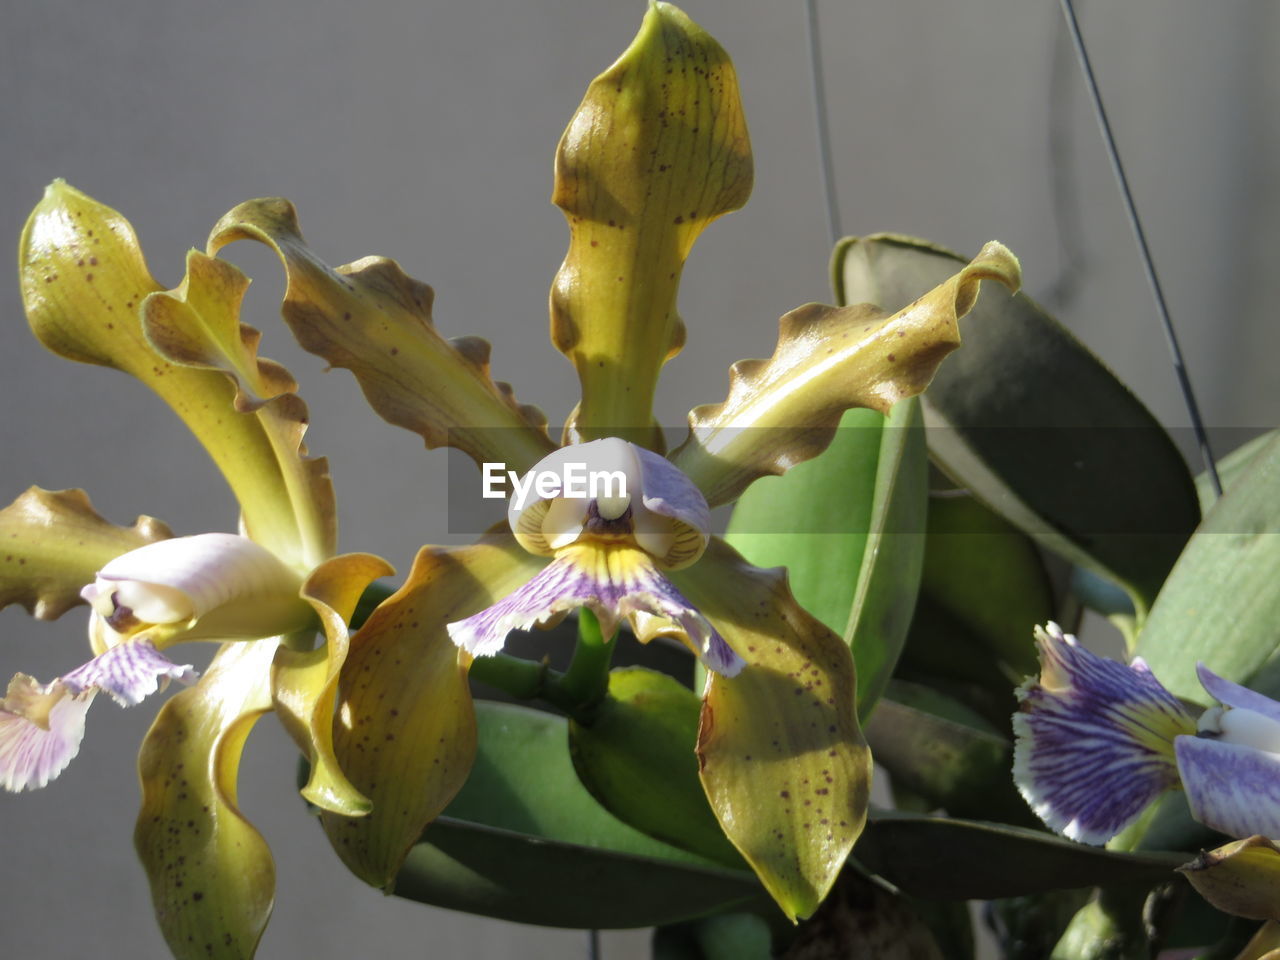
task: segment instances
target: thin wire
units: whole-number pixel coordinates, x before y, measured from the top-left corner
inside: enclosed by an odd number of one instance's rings
[[[1119,154],[1076,16],[1073,0],[1059,0],[1070,31],[1082,72],[1094,104],[1094,108],[1113,169],[1156,304],[1176,375],[1209,478],[1217,496],[1222,496],[1222,488],[1215,461],[1201,417],[1198,406],[1146,238]]]
[[[836,192],[822,61],[818,19],[817,0],[806,0],[806,18],[811,70],[812,94],[816,117],[817,144],[830,241],[833,248],[843,235],[841,227],[838,200]]]
[[[592,929],[588,931],[588,956],[589,960],[600,960],[601,955],[600,948],[600,933],[598,929]]]

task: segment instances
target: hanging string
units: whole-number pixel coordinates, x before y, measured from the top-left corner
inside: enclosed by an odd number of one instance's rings
[[[812,95],[816,117],[817,145],[826,210],[830,243],[833,247],[843,235],[836,191],[822,61],[817,5],[817,0],[806,0],[806,17],[812,85]]]
[[[1073,0],[1060,0],[1063,13],[1074,44],[1078,61],[1093,103],[1095,112],[1132,229],[1156,305],[1177,378],[1206,470],[1216,495],[1222,496],[1222,488],[1215,461],[1200,414],[1199,409],[1145,235],[1119,154],[1076,16]]]

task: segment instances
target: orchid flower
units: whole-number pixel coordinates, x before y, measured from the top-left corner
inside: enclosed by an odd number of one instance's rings
[[[32,330],[45,346],[69,359],[111,367],[135,376],[164,399],[200,440],[231,486],[241,506],[241,532],[175,537],[163,523],[145,516],[131,528],[113,526],[95,512],[84,492],[30,489],[0,514],[8,561],[0,574],[0,606],[19,602],[39,619],[54,619],[81,602],[90,605],[89,636],[94,658],[47,683],[17,674],[0,703],[0,785],[10,790],[44,787],[78,752],[89,705],[99,691],[132,706],[173,678],[193,686],[166,701],[142,746],[139,764],[143,795],[135,836],[163,933],[176,957],[251,956],[270,915],[275,869],[263,839],[236,807],[236,773],[244,740],[257,717],[274,709],[313,767],[303,795],[324,809],[355,817],[369,810],[369,800],[344,777],[332,750],[332,728],[338,678],[348,647],[347,621],[367,584],[391,571],[384,561],[365,555],[334,556],[336,533],[332,489],[325,460],[308,458],[302,440],[308,415],[287,370],[257,356],[258,333],[239,322],[239,305],[248,281],[234,266],[192,251],[182,285],[166,292],[150,275],[131,227],[120,215],[60,181],[49,186],[23,232],[20,255],[23,295]],[[167,658],[170,647],[193,639],[223,643],[203,677]]]
[[[288,274],[284,316],[305,348],[354,373],[373,408],[388,421],[520,476],[572,460],[625,474],[627,494],[582,498],[549,494],[512,506],[509,523],[470,547],[423,547],[403,588],[380,606],[355,637],[342,676],[335,749],[343,769],[374,805],[369,817],[322,816],[342,860],[363,880],[389,889],[409,849],[465,781],[475,752],[475,724],[467,679],[472,658],[497,652],[508,632],[576,608],[591,609],[609,630],[625,620],[641,642],[663,635],[687,644],[708,667],[697,748],[703,786],[722,827],[790,917],[809,915],[823,899],[864,824],[871,762],[854,710],[854,667],[847,644],[794,601],[782,570],[757,570],[708,530],[707,508],[730,503],[754,480],[817,455],[828,445],[842,411],[858,405],[881,411],[924,390],[941,360],[958,345],[957,319],[973,306],[982,278],[1018,287],[1018,262],[994,242],[956,275],[892,317],[870,305],[841,308],[808,304],[783,317],[774,356],[733,365],[727,400],[693,410],[686,441],[668,455],[651,410],[660,371],[686,339],[675,305],[681,270],[698,235],[711,221],[745,203],[752,183],[752,158],[732,63],[715,41],[670,4],[655,3],[630,48],[592,84],[559,145],[553,198],[570,223],[569,251],[551,289],[551,338],[576,368],[583,393],[558,446],[548,437],[545,418],[491,378],[489,345],[472,337],[446,341],[432,325],[432,290],[383,257],[331,269],[310,252],[287,200],[254,200],[228,213],[209,237],[211,254],[237,239],[253,239],[275,248]]]
[[[1280,703],[1214,674],[1201,663],[1196,670],[1207,695],[1220,703],[1196,717],[1158,682],[1140,658],[1127,665],[1097,656],[1052,623],[1036,630],[1042,673],[1019,688],[1020,712],[1014,715],[1015,743],[1014,776],[1019,788],[1036,813],[1055,831],[1085,843],[1102,844],[1134,822],[1150,804],[1171,788],[1185,790],[1192,816],[1205,825],[1236,838],[1280,837]]]

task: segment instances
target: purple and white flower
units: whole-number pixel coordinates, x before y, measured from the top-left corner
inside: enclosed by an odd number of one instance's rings
[[[173,643],[193,639],[257,639],[302,628],[312,620],[312,609],[298,596],[302,578],[271,553],[247,538],[230,534],[214,533],[158,541],[120,555],[105,565],[80,595],[92,608],[89,633],[96,657],[46,684],[21,673],[14,676],[0,705],[0,787],[12,791],[41,788],[61,773],[80,750],[87,710],[98,692],[104,692],[123,707],[134,706],[173,680],[190,685],[198,675],[190,665],[177,665],[160,651]]]
[[[1042,667],[1039,678],[1029,679],[1018,691],[1020,709],[1013,719],[1015,735],[1014,778],[1023,796],[1045,823],[1071,839],[1101,845],[1132,823],[1155,800],[1169,789],[1185,789],[1193,817],[1206,825],[1234,837],[1280,836],[1280,703],[1220,677],[1201,664],[1196,669],[1205,691],[1220,703],[1196,718],[1190,710],[1160,684],[1140,657],[1127,665],[1095,655],[1051,622],[1035,631]]]
[[[586,606],[599,618],[605,636],[612,636],[621,620],[654,616],[670,623],[709,670],[734,677],[746,665],[711,624],[698,612],[662,572],[690,566],[704,553],[709,539],[710,518],[707,503],[697,487],[664,457],[615,437],[560,448],[540,461],[526,476],[559,471],[568,463],[583,464],[589,474],[616,474],[623,482],[603,496],[511,497],[508,521],[517,541],[532,554],[554,557],[552,562],[523,586],[479,613],[447,626],[452,640],[475,657],[499,652],[511,630],[527,629],[560,613]],[[523,480],[516,488],[528,490],[533,485]]]

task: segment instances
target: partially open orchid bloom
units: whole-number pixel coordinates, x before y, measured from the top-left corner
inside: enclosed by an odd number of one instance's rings
[[[636,635],[647,636],[640,617],[661,618],[675,625],[678,633],[711,672],[734,677],[746,663],[661,572],[689,566],[701,557],[709,540],[710,510],[698,489],[665,458],[621,439],[607,438],[560,449],[544,458],[528,473],[510,500],[509,523],[519,544],[532,554],[556,558],[521,588],[476,615],[446,626],[455,643],[476,657],[498,652],[510,630],[526,630],[556,614],[586,606],[598,617],[605,637],[614,635],[620,618],[630,618]],[[580,467],[584,477],[615,482],[618,488],[575,496],[572,490],[526,503],[523,494],[540,476],[554,475],[570,464]]]
[[[182,284],[166,291],[150,275],[131,227],[120,215],[60,181],[48,188],[24,229],[19,256],[24,300],[32,330],[45,346],[67,358],[119,369],[138,378],[167,402],[203,444],[237,496],[242,534],[213,533],[175,539],[161,522],[142,517],[133,528],[117,527],[96,514],[84,492],[29,490],[0,513],[0,532],[11,560],[0,571],[0,606],[18,602],[40,619],[54,619],[81,602],[89,603],[92,660],[45,684],[19,673],[0,702],[0,785],[13,791],[44,786],[64,769],[79,748],[88,706],[99,690],[130,706],[173,679],[193,685],[166,701],[143,744],[138,763],[143,796],[134,840],[149,877],[161,929],[176,957],[203,957],[214,942],[230,956],[250,956],[270,916],[275,873],[267,845],[236,807],[236,774],[243,742],[256,718],[274,710],[311,764],[312,775],[302,794],[317,806],[355,817],[368,811],[370,802],[345,778],[333,754],[332,735],[338,675],[348,649],[347,621],[368,582],[392,571],[381,559],[360,555],[335,557],[334,497],[325,460],[308,458],[302,442],[308,415],[287,370],[257,356],[258,333],[238,321],[247,279],[233,266],[193,251]],[[202,678],[168,658],[169,648],[188,639],[222,643]]]
[[[14,677],[0,706],[0,786],[12,791],[43,787],[63,770],[79,750],[87,708],[100,690],[123,706],[134,706],[173,679],[190,685],[197,676],[190,666],[176,665],[160,651],[180,640],[255,638],[291,633],[309,625],[315,612],[300,596],[302,578],[265,549],[246,538],[228,533],[159,540],[112,559],[80,593],[92,608],[89,631],[96,657],[48,684],[40,684],[21,673]]]
[[[1193,817],[1209,827],[1235,837],[1280,836],[1280,704],[1198,666],[1198,674],[1205,691],[1222,705],[1207,709],[1198,719],[1153,676],[1140,658],[1127,665],[1097,656],[1051,622],[1035,632],[1042,665],[1040,678],[1027,681],[1017,692],[1022,706],[1014,718],[1016,741],[1014,775],[1019,788],[1036,813],[1054,830],[1085,843],[1102,844],[1129,825],[1166,790],[1184,788]]]
[[[274,247],[289,275],[284,315],[305,347],[355,374],[371,404],[386,420],[519,476],[573,459],[626,476],[628,490],[578,498],[548,493],[512,499],[509,528],[464,548],[423,548],[404,587],[377,609],[355,638],[343,675],[335,748],[344,770],[373,803],[373,813],[360,820],[325,815],[325,827],[344,862],[367,882],[389,888],[410,848],[463,784],[474,756],[475,728],[466,674],[473,657],[498,651],[509,631],[582,606],[610,627],[626,619],[641,641],[664,635],[688,645],[708,667],[697,750],[702,785],[723,828],[788,916],[808,916],[828,892],[865,822],[871,763],[854,711],[854,669],[847,644],[794,601],[782,570],[758,570],[707,531],[707,508],[731,502],[753,481],[820,454],[848,407],[888,408],[926,388],[940,361],[959,344],[957,319],[972,307],[983,278],[1017,289],[1019,265],[1007,249],[993,242],[955,276],[892,316],[869,304],[842,308],[808,304],[783,317],[774,356],[733,365],[726,400],[691,411],[689,438],[668,456],[651,408],[660,372],[686,339],[675,301],[685,259],[705,226],[745,203],[752,184],[752,158],[733,67],[721,46],[675,7],[653,3],[632,46],[592,84],[559,144],[553,198],[570,223],[570,247],[551,291],[551,340],[576,367],[583,395],[565,426],[563,450],[548,437],[545,418],[491,378],[489,346],[471,337],[447,340],[431,324],[432,291],[385,258],[368,258],[333,270],[306,247],[292,206],[283,200],[256,200],[230,211],[209,237],[210,252],[244,238]]]

